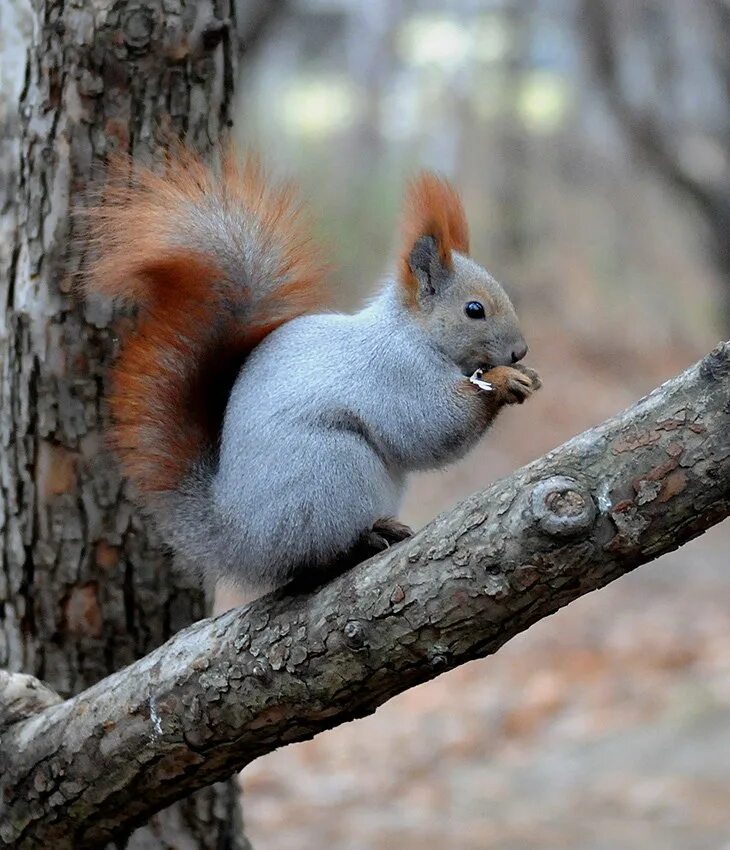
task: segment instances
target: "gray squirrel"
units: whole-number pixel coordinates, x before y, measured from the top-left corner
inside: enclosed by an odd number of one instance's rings
[[[326,311],[325,270],[291,186],[270,184],[257,162],[223,151],[217,168],[209,168],[197,154],[179,148],[156,170],[117,157],[100,202],[89,214],[92,248],[87,288],[135,306],[136,322],[126,333],[110,382],[113,440],[124,471],[169,545],[208,578],[224,577],[255,594],[328,571],[404,538],[410,530],[395,519],[408,473],[441,467],[467,453],[505,405],[522,402],[541,386],[536,372],[518,363],[528,351],[513,306],[500,284],[469,257],[468,230],[461,201],[450,183],[428,172],[411,182],[404,203],[402,248],[397,271],[363,309],[352,315]],[[481,382],[469,380],[482,369]]]

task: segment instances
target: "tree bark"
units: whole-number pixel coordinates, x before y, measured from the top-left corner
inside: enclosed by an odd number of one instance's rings
[[[16,50],[22,65],[14,103],[6,104],[0,135],[0,209],[2,213],[0,260],[0,667],[41,677],[63,696],[74,694],[154,649],[180,629],[206,614],[205,598],[195,583],[171,570],[171,560],[147,522],[133,506],[104,448],[107,413],[102,402],[104,377],[115,347],[109,308],[81,306],[74,296],[74,281],[83,258],[73,241],[81,234],[69,211],[82,203],[94,169],[113,148],[146,157],[172,136],[182,136],[198,149],[208,150],[228,123],[236,59],[232,0],[132,0],[126,1],[36,0],[25,6],[31,25],[27,44],[3,44],[3,50]],[[160,814],[129,841],[129,848],[231,848],[243,840],[234,837],[239,810],[233,787],[220,786]],[[23,11],[22,1],[2,8],[4,33],[12,32],[10,16]]]
[[[494,652],[514,635],[573,600],[697,536],[730,513],[730,343],[725,343],[683,374],[664,384],[624,413],[579,436],[440,517],[413,538],[309,594],[293,597],[281,592],[186,629],[161,648],[76,697],[9,726],[1,739],[0,845],[16,847],[98,848],[161,808],[208,783],[222,779],[264,753],[370,712],[394,695],[468,661]]]

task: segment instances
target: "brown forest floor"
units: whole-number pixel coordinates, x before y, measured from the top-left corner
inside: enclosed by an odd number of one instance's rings
[[[247,830],[257,850],[429,850],[436,847],[463,850],[729,850],[730,839],[730,525],[726,523],[692,544],[577,602],[518,637],[495,656],[461,668],[390,702],[373,716],[262,758],[244,772]],[[642,359],[640,368],[624,351],[556,348],[548,331],[533,341],[533,362],[540,365],[546,387],[528,408],[508,412],[470,462],[421,482],[418,501],[411,495],[405,517],[418,524],[450,504],[623,407],[703,352],[675,351]]]

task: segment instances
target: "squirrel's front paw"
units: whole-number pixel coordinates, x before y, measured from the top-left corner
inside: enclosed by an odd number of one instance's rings
[[[542,386],[538,373],[533,369],[520,365],[515,366],[497,366],[483,373],[482,380],[490,383],[504,404],[521,404],[530,396]]]
[[[511,368],[522,373],[531,379],[532,385],[532,392],[536,391],[542,387],[542,382],[540,377],[536,370],[521,364],[517,364],[511,367]]]

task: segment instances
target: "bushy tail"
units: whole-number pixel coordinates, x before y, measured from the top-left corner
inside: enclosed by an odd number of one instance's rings
[[[90,210],[91,256],[86,288],[138,306],[136,322],[126,335],[112,376],[110,398],[114,423],[113,439],[125,473],[144,497],[178,489],[202,459],[215,458],[226,403],[238,371],[249,352],[273,329],[324,301],[324,266],[307,230],[289,185],[269,186],[258,163],[250,157],[240,164],[230,150],[222,154],[219,169],[208,168],[195,153],[178,149],[156,170],[132,163],[128,158],[115,158],[99,204]]]

